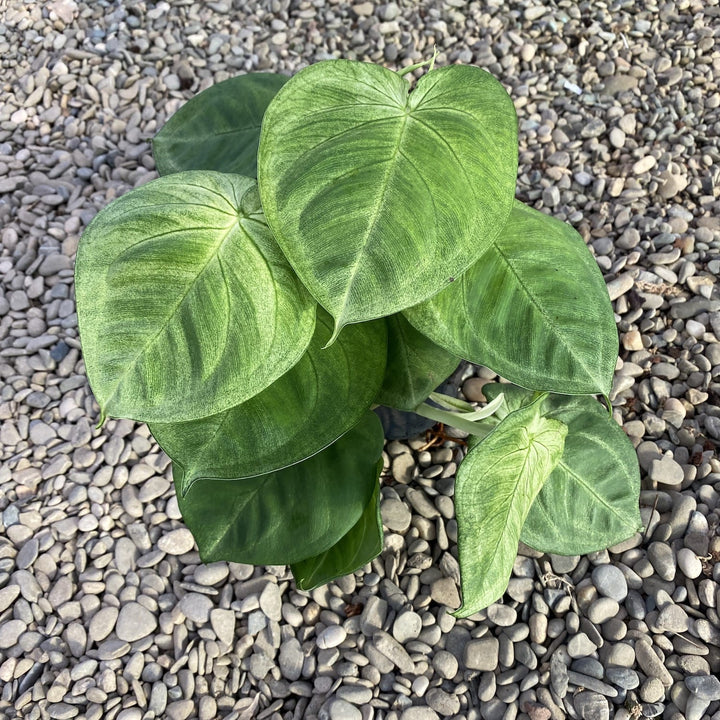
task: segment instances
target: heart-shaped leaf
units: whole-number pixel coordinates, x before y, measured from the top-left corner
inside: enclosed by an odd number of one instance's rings
[[[300,463],[269,474],[238,480],[198,479],[183,497],[177,475],[174,476],[180,511],[195,539],[203,562],[223,560],[253,564],[292,564],[318,555],[334,545],[355,525],[365,510],[377,485],[379,460],[383,445],[382,427],[374,413],[368,411],[357,425],[328,448]]]
[[[76,265],[76,288],[78,315],[87,374],[103,414],[157,423],[194,419],[220,412],[254,396],[291,368],[301,357],[313,336],[316,305],[293,272],[264,221],[255,182],[249,178],[206,171],[189,171],[157,179],[119,198],[96,216],[81,238]]]
[[[434,295],[470,266],[504,225],[512,208],[517,168],[517,127],[513,104],[501,84],[488,73],[476,67],[456,65],[434,70],[421,77],[412,93],[408,81],[392,71],[372,64],[341,60],[314,63],[293,77],[270,103],[263,122],[258,159],[258,179],[266,217],[287,257],[309,291],[335,319],[336,333],[346,324],[387,316]]]
[[[562,455],[567,427],[561,422],[543,417],[541,413],[541,399],[508,415],[485,438],[469,451],[458,470],[455,491],[459,558],[463,604],[453,615],[465,618],[488,606],[505,592],[516,555],[521,531],[533,501]]]
[[[488,366],[500,375],[523,387],[572,395],[610,393],[618,351],[618,336],[611,303],[601,272],[580,235],[571,226],[517,202],[507,224],[473,266],[451,286],[424,303],[405,311],[405,315],[413,325],[437,344],[469,361]]]
[[[385,361],[386,329],[383,320],[350,326],[332,347],[322,350],[332,332],[332,318],[319,306],[314,336],[307,350],[296,365],[267,388],[246,402],[215,415],[190,422],[150,425],[150,430],[160,445],[174,462],[174,474],[182,495],[199,478],[236,479],[265,474],[299,462],[325,448],[355,425],[370,407],[382,380]]]
[[[327,583],[334,579],[355,572],[373,559],[381,552],[383,544],[383,532],[380,511],[380,490],[377,484],[373,495],[362,515],[352,529],[330,548],[317,556],[295,563],[291,567],[298,589],[308,591]],[[376,467],[378,477],[382,469],[382,460]]]
[[[563,422],[568,428],[563,455],[534,502],[523,527],[521,541],[540,551],[562,555],[580,555],[606,548],[624,540],[641,527],[639,508],[640,476],[636,451],[622,429],[595,399],[588,397],[566,397],[551,394],[544,402],[544,416]],[[508,392],[508,385],[490,384],[482,388],[487,398],[495,398],[500,391],[516,405],[523,392]],[[525,391],[525,402],[529,402],[531,395]]]
[[[159,175],[167,175],[186,170],[212,170],[256,177],[257,152],[263,115],[269,103],[289,77],[283,75],[268,73],[253,73],[228,79],[211,86],[192,98],[171,117],[152,141],[153,153]]]
[[[460,359],[435,344],[417,330],[399,313],[386,318],[388,330],[388,354],[385,375],[381,389],[376,398],[377,403],[401,410],[411,411],[427,398],[430,393],[459,366]]]

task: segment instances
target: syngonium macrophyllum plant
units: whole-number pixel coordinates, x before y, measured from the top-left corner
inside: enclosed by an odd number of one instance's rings
[[[469,433],[468,453],[457,472],[455,494],[463,601],[458,617],[470,615],[502,596],[520,541],[545,552],[578,555],[620,542],[639,528],[639,472],[632,444],[594,396],[609,394],[618,350],[614,315],[601,273],[581,237],[570,226],[515,200],[518,153],[517,124],[513,103],[499,82],[481,68],[457,65],[429,70],[412,86],[408,74],[365,63],[337,60],[313,64],[292,77],[254,73],[218,83],[182,106],[154,139],[154,154],[161,177],[120,197],[99,213],[82,236],[76,266],[77,303],[86,368],[102,416],[143,420],[171,459],[179,506],[204,561],[228,560],[258,564],[290,564],[299,588],[308,589],[362,567],[382,550],[379,482],[384,437],[375,405],[415,412]],[[431,392],[463,359],[488,366],[512,384],[489,384],[485,408]]]

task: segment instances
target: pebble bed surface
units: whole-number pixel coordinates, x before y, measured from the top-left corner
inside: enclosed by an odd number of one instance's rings
[[[720,7],[717,0],[580,0],[341,2],[337,0],[42,2],[0,2],[0,598],[0,718],[66,719],[389,720],[708,719],[720,719],[720,459],[720,294],[716,281],[720,265],[720,89]],[[521,546],[503,601],[463,621],[447,614],[459,604],[452,480],[464,450],[453,442],[423,450],[424,437],[386,445],[381,507],[386,530],[384,552],[364,570],[309,593],[295,591],[288,568],[201,562],[173,495],[169,463],[143,425],[116,419],[95,430],[98,413],[84,374],[73,296],[73,260],[79,236],[96,212],[115,197],[156,177],[149,140],[173,112],[200,89],[241,72],[264,70],[292,73],[311,62],[336,57],[369,60],[397,68],[428,58],[437,43],[439,64],[467,62],[489,69],[507,86],[518,111],[520,134],[519,198],[570,222],[584,236],[605,276],[622,341],[612,398],[615,417],[637,447],[643,476],[642,516],[647,529],[615,547],[583,557],[546,556]],[[492,372],[468,366],[462,393],[477,402]]]

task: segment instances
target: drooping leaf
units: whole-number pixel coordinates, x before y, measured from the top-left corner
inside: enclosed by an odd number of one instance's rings
[[[421,77],[412,93],[406,80],[390,70],[372,64],[341,60],[316,63],[294,76],[270,103],[263,122],[258,159],[258,182],[268,222],[290,262],[310,292],[335,320],[337,333],[345,324],[383,317],[420,302],[443,288],[473,263],[503,226],[512,208],[517,168],[517,130],[514,106],[500,83],[478,67],[455,65],[434,70]]]
[[[521,533],[521,541],[540,551],[562,555],[580,555],[604,549],[626,539],[641,527],[639,508],[640,476],[637,457],[634,447],[621,428],[592,397],[565,397],[551,394],[545,401],[545,416],[563,422],[568,428],[563,455],[534,502]],[[506,399],[513,396],[515,404],[521,400],[523,391],[518,388],[508,394],[506,385],[491,384],[484,387],[485,397],[494,397],[503,390]],[[525,402],[532,397],[525,391]]]
[[[254,396],[291,368],[301,357],[313,336],[316,305],[293,272],[264,221],[255,182],[249,178],[206,171],[191,171],[160,178],[128,193],[100,212],[83,234],[78,251],[75,273],[78,315],[87,374],[103,415],[153,422],[169,422],[194,419],[222,411]]]
[[[176,480],[183,494],[199,478],[236,479],[266,474],[301,461],[325,448],[355,425],[370,407],[382,379],[385,362],[386,329],[383,321],[351,325],[332,347],[322,350],[332,332],[332,318],[319,306],[314,337],[298,363],[262,392],[241,404],[215,415],[190,422],[150,425],[150,430],[162,448],[173,460]]]
[[[371,498],[378,479],[377,464],[382,452],[383,438],[381,425],[374,413],[368,411],[356,426],[327,448],[302,462],[269,474],[237,480],[198,479],[183,497],[176,473],[174,477],[179,507],[185,522],[195,538],[203,563],[224,560],[253,564],[291,564],[319,555],[339,541],[358,521]]]
[[[383,543],[383,532],[380,511],[380,490],[377,484],[373,495],[359,520],[341,539],[326,551],[314,557],[295,563],[291,567],[298,589],[308,591],[342,576],[355,572],[373,559],[381,552]],[[378,478],[382,468],[382,460],[376,467]]]
[[[618,351],[618,336],[610,299],[601,273],[591,253],[578,233],[569,225],[517,202],[507,224],[471,268],[451,286],[424,303],[405,311],[405,315],[414,326],[437,344],[470,361],[488,366],[500,375],[523,387],[571,395],[610,393]]]
[[[376,399],[377,403],[402,410],[411,411],[427,398],[429,394],[458,366],[460,359],[435,344],[419,332],[399,313],[386,318],[388,329],[388,355],[385,375],[381,389]]]
[[[153,153],[158,172],[162,176],[186,170],[211,170],[256,177],[257,152],[263,115],[269,103],[288,78],[284,75],[268,73],[252,73],[224,80],[204,90],[184,104],[167,122],[152,141]]]
[[[470,450],[458,470],[455,491],[459,558],[463,604],[454,614],[458,617],[466,617],[489,605],[502,595],[506,589],[516,555],[520,533],[533,501],[560,458],[567,429],[563,423],[542,416],[541,399],[510,414],[479,443]]]

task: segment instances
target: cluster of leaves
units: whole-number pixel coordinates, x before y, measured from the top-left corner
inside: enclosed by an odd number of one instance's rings
[[[161,177],[117,199],[97,215],[82,237],[76,263],[77,306],[87,374],[103,415],[144,421],[171,459],[180,508],[206,562],[222,559],[259,564],[290,564],[299,587],[308,589],[361,567],[382,550],[378,480],[384,436],[373,405],[429,412],[424,399],[464,359],[488,366],[515,384],[487,387],[497,414],[481,421],[460,404],[457,425],[474,433],[471,447],[457,474],[456,499],[464,617],[496,600],[505,589],[519,539],[544,551],[569,554],[599,549],[627,537],[639,527],[637,465],[632,445],[592,395],[609,393],[617,354],[617,332],[604,281],[586,245],[572,228],[516,201],[517,125],[513,104],[500,83],[480,68],[459,65],[427,71],[413,89],[405,76],[375,65],[340,60],[316,63],[292,77],[256,73],[218,83],[184,105],[154,139],[154,152]]]

